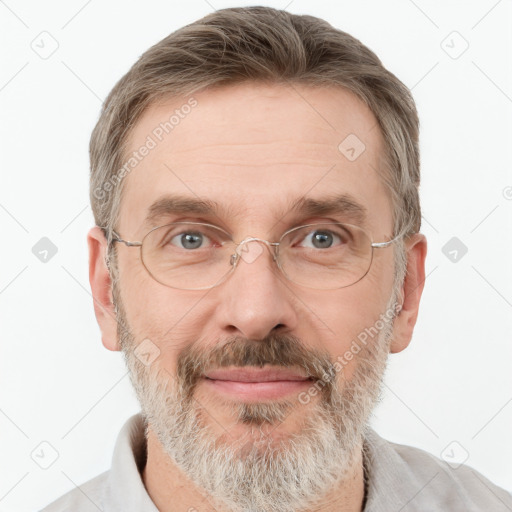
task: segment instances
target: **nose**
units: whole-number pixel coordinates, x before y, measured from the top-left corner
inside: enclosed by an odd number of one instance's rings
[[[273,257],[273,250],[265,244],[256,240],[252,240],[243,244],[238,252],[240,256],[235,270],[225,282],[217,288],[220,306],[216,309],[217,320],[220,324],[219,328],[225,331],[230,335],[240,335],[250,339],[260,340],[276,330],[289,331],[295,329],[298,317],[293,305],[293,294],[288,283],[281,274]]]

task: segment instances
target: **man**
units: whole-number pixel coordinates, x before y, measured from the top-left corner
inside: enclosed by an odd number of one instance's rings
[[[467,466],[455,470],[426,452],[384,441],[367,424],[377,401],[388,355],[405,349],[411,340],[425,279],[426,238],[420,234],[418,116],[409,90],[359,41],[319,19],[261,7],[223,9],[175,32],[147,51],[111,91],[91,139],[91,200],[97,226],[89,230],[90,276],[95,311],[106,349],[122,350],[143,412],[127,421],[115,448],[112,469],[57,500],[45,511],[160,511],[367,512],[512,510],[512,497]]]

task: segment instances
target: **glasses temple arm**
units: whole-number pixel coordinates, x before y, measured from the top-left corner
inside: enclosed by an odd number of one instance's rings
[[[401,232],[395,237],[391,240],[384,242],[379,242],[371,243],[372,247],[379,248],[387,247],[401,238],[405,235],[405,232]]]

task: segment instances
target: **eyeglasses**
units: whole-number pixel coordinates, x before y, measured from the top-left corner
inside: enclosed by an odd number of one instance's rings
[[[402,234],[386,242],[373,243],[366,231],[357,226],[341,223],[320,223],[303,225],[286,231],[277,243],[249,236],[237,244],[226,230],[210,224],[197,222],[176,222],[151,229],[141,241],[125,241],[114,232],[113,242],[120,242],[129,247],[140,246],[142,263],[150,275],[158,282],[168,287],[186,290],[203,290],[212,288],[224,282],[235,269],[241,259],[250,264],[264,252],[261,243],[267,247],[277,266],[287,279],[296,284],[309,288],[327,290],[347,287],[361,280],[368,272],[372,262],[374,249],[386,248],[399,239]]]

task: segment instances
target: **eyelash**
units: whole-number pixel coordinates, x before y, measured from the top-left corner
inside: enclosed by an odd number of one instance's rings
[[[179,245],[172,243],[173,239],[179,239],[181,244],[181,237],[186,234],[200,234],[203,238],[200,242],[207,241],[218,243],[218,242],[215,238],[208,236],[207,232],[203,232],[199,229],[197,230],[191,229],[173,230],[173,233],[167,235],[165,241],[165,245],[170,244],[177,246]],[[327,230],[331,235],[341,243],[344,243],[343,236],[340,229],[336,233],[336,230]],[[318,230],[311,226],[308,230],[305,236],[304,236],[299,240],[301,244],[305,242],[313,233]],[[222,246],[223,242],[220,242]]]

